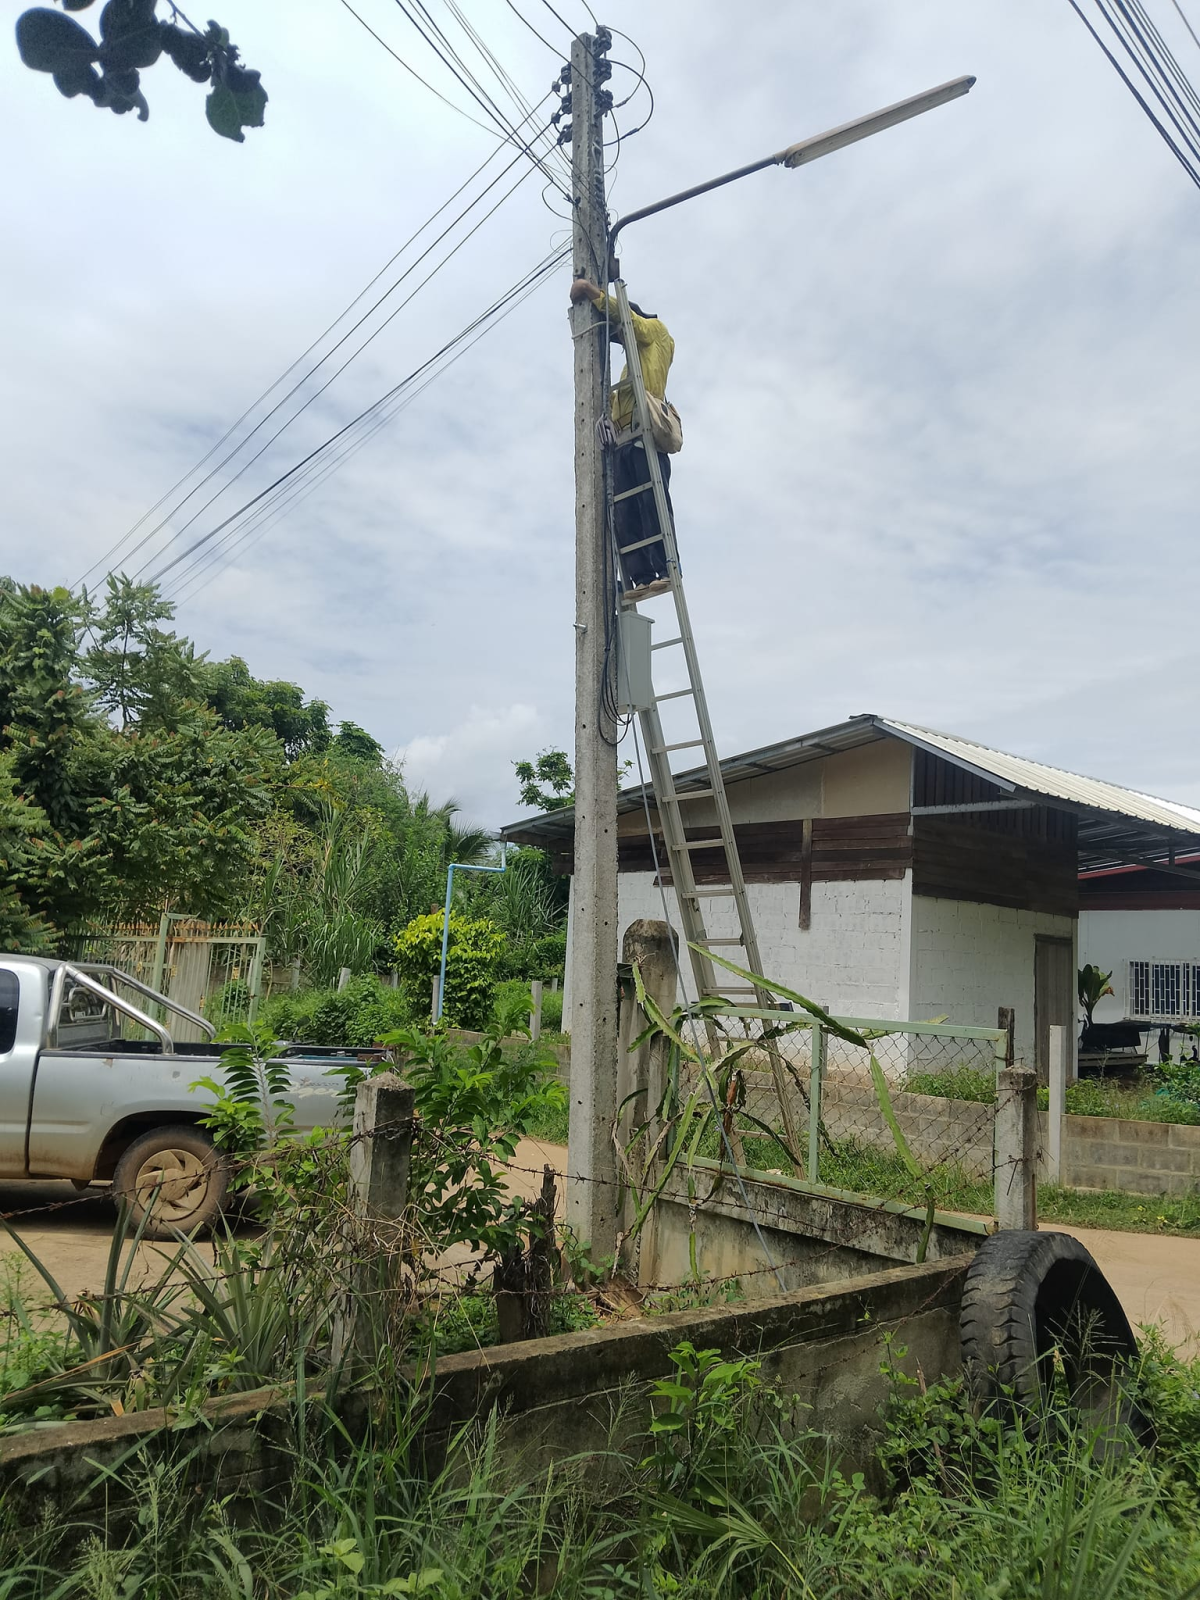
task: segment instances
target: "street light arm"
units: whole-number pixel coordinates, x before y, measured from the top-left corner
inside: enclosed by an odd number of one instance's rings
[[[628,225],[771,166],[797,167],[966,94],[977,80],[969,74],[790,146],[771,155],[629,213],[620,219],[610,232],[609,247],[611,266],[615,268],[616,241],[622,229]]]

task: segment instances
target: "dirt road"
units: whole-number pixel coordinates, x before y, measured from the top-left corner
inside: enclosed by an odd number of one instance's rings
[[[1115,1289],[1133,1325],[1159,1321],[1176,1347],[1200,1356],[1200,1239],[1083,1229],[1067,1229],[1086,1245]],[[102,1188],[78,1195],[69,1183],[47,1182],[0,1185],[0,1213],[32,1212],[13,1221],[25,1240],[44,1262],[69,1297],[102,1287],[114,1216],[112,1203]],[[539,1191],[543,1164],[550,1163],[560,1174],[566,1169],[566,1149],[530,1139],[520,1144],[513,1165],[511,1188],[530,1197]],[[139,1274],[154,1273],[166,1246],[143,1245],[137,1266]],[[16,1247],[0,1240],[0,1268]],[[34,1274],[26,1267],[22,1278],[27,1287],[35,1283]]]

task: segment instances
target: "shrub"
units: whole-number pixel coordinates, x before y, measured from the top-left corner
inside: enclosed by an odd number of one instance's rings
[[[504,943],[504,933],[487,919],[470,921],[454,915],[450,916],[443,1017],[450,1025],[480,1031],[487,1025],[493,1009],[498,965]],[[395,938],[396,967],[415,1016],[428,1006],[433,981],[439,974],[443,929],[443,913],[435,912],[412,920]]]
[[[365,1047],[374,1044],[384,1034],[407,1025],[428,1013],[428,996],[420,1013],[414,1014],[413,1001],[405,990],[388,988],[372,975],[352,979],[344,990],[320,989],[282,994],[269,999],[262,1008],[261,1019],[278,1037],[321,1046],[342,1045]]]

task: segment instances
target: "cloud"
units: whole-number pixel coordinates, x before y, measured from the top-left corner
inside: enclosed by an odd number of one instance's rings
[[[767,0],[736,15],[717,0],[614,1],[608,19],[645,49],[658,110],[646,130],[623,142],[611,201],[620,212],[966,70],[979,75],[971,96],[794,173],[770,170],[628,229],[621,252],[633,293],[663,314],[678,344],[671,386],[687,435],[672,481],[688,595],[720,748],[728,754],[870,709],[941,727],[1179,800],[1200,802],[1188,709],[1195,670],[1178,593],[1195,541],[1194,349],[1200,337],[1200,209],[1185,177],[1070,9],[1030,0],[987,6]],[[271,92],[267,126],[233,147],[208,134],[199,92],[161,67],[147,75],[153,117],[145,127],[66,101],[9,57],[6,196],[15,242],[0,262],[11,337],[0,377],[7,515],[1,568],[26,581],[71,582],[122,536],[292,362],[490,150],[490,138],[431,98],[340,9],[320,0],[251,7],[230,0],[229,26]],[[572,740],[574,652],[572,406],[564,269],[370,442],[183,602],[178,623],[215,656],[237,651],[262,675],[290,677],[405,755],[410,776],[494,825],[514,816],[512,760]],[[197,538],[426,359],[565,235],[532,176],[230,490],[195,517],[235,461],[126,564]],[[558,65],[505,7],[476,20],[515,79],[536,99]],[[452,99],[479,110],[387,6],[369,20]],[[428,241],[424,235],[357,308],[358,315]]]
[[[439,796],[453,795],[472,818],[493,818],[519,814],[522,809],[515,803],[516,783],[511,764],[516,759],[530,759],[544,746],[548,736],[548,719],[532,704],[519,703],[504,707],[472,705],[466,717],[445,732],[419,734],[397,750],[394,758],[402,764],[406,779],[417,788],[426,789]]]

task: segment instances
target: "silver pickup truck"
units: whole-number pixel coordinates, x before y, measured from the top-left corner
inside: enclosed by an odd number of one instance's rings
[[[221,1048],[208,1021],[111,966],[0,954],[0,1180],[68,1178],[80,1189],[104,1180],[126,1198],[152,1238],[200,1228],[215,1219],[226,1196],[230,1174],[200,1122],[214,1103],[210,1092],[190,1086],[203,1076],[221,1080]],[[366,1053],[280,1044],[278,1055],[289,1062],[296,1132],[336,1122],[341,1079],[329,1072]],[[171,1013],[207,1035],[207,1043],[177,1042],[162,1019]]]

